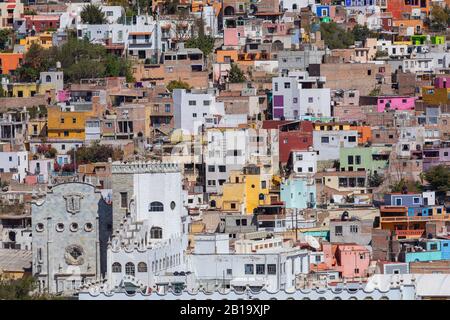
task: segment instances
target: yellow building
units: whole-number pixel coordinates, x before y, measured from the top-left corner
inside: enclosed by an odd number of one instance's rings
[[[243,171],[231,171],[229,181],[223,184],[223,191],[222,195],[212,195],[210,199],[215,201],[215,207],[225,211],[232,211],[247,214],[253,214],[254,210],[260,205],[269,205],[271,200],[269,194],[270,182],[271,176],[269,177],[261,175],[260,167],[253,165],[244,168]]]
[[[329,122],[331,123],[314,123],[314,130],[317,131],[328,131],[347,130],[351,130],[351,128],[350,124],[346,123],[333,123]]]
[[[37,119],[32,119],[28,121],[28,131],[29,137],[33,138],[42,137],[46,136],[47,124],[47,119],[45,118],[35,118]]]
[[[24,47],[25,52],[27,52],[33,43],[37,44],[45,49],[49,49],[53,46],[52,41],[52,32],[43,32],[35,36],[28,36],[24,39],[20,39],[19,44]]]
[[[7,92],[8,97],[22,97],[26,98],[28,97],[32,97],[37,94],[39,95],[43,95],[47,93],[50,94],[55,88],[55,84],[47,84],[27,83],[13,83],[8,85],[8,94]]]
[[[60,107],[56,106],[51,106],[53,107],[48,107],[48,138],[53,139],[78,139],[85,140],[85,123],[87,118],[94,116],[93,111],[61,111]]]
[[[450,104],[450,88],[436,88],[432,86],[425,86],[423,87],[422,88],[422,98],[424,102],[431,105]]]

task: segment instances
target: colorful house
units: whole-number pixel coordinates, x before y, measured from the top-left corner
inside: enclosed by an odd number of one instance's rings
[[[323,251],[325,255],[325,264],[330,268],[339,271],[340,276],[344,279],[351,280],[360,278],[364,278],[368,276],[368,270],[370,263],[370,251],[365,246],[353,244],[337,244],[323,243]]]
[[[0,64],[1,74],[4,75],[10,75],[12,71],[16,70],[20,65],[22,63],[23,57],[23,53],[0,53]]]
[[[57,139],[72,140],[70,139],[85,140],[85,123],[87,118],[93,116],[93,111],[62,111],[59,106],[52,106],[48,108],[48,138],[53,139]]]
[[[316,187],[313,178],[309,179],[305,177],[292,177],[284,181],[283,181],[280,187],[280,196],[281,200],[285,203],[286,208],[299,208],[297,209],[316,208]]]
[[[259,206],[272,203],[269,194],[270,181],[267,181],[269,177],[262,174],[260,167],[256,166],[249,166],[240,171],[231,171],[229,180],[223,184],[223,190],[222,195],[211,195],[210,199],[210,203],[214,202],[215,208],[225,211],[239,212],[243,214],[253,214],[255,209]]]
[[[340,148],[340,154],[339,158],[341,171],[359,171],[363,170],[373,172],[371,173],[382,171],[387,168],[391,148],[387,147],[375,146],[369,147],[343,148]]]
[[[377,102],[377,111],[379,112],[383,112],[388,109],[391,110],[413,110],[415,106],[415,103],[416,97],[402,96],[379,96]]]

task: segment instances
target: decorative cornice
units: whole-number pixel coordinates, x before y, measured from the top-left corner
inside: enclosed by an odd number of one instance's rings
[[[112,173],[115,174],[125,173],[129,174],[138,173],[161,173],[180,172],[180,169],[177,163],[164,163],[156,161],[149,161],[147,162],[134,162],[128,163],[116,162],[112,163]]]

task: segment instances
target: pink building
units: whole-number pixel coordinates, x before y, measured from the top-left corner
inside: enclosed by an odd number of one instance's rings
[[[435,88],[450,88],[450,77],[437,77],[434,84]]]
[[[224,46],[238,46],[239,44],[238,29],[236,28],[227,28],[225,29],[224,30]]]
[[[64,102],[69,100],[70,98],[70,92],[66,90],[59,90],[57,94],[57,101],[60,102]]]
[[[392,110],[413,110],[415,106],[415,103],[416,97],[402,96],[380,96],[377,100],[377,108],[378,112],[383,112],[387,108],[391,109]]]
[[[370,251],[364,246],[353,244],[339,244],[323,243],[323,251],[325,255],[325,262],[328,267],[339,272],[342,278],[351,279],[362,277],[367,277],[367,273],[370,262]]]

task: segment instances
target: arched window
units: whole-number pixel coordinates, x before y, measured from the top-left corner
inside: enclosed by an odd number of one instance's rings
[[[153,239],[161,239],[162,237],[162,228],[158,227],[152,227],[150,231],[150,237]]]
[[[216,206],[216,201],[214,200],[213,199],[210,203],[210,207],[215,208]]]
[[[147,264],[144,262],[140,262],[138,265],[138,272],[147,272]]]
[[[153,260],[152,265],[152,272],[155,272],[155,263]]]
[[[162,203],[160,202],[155,201],[150,203],[149,212],[159,212],[164,211],[164,207]]]
[[[162,259],[160,259],[159,262],[159,270],[162,270]]]
[[[49,75],[46,76],[46,81],[47,83],[52,81],[51,78],[51,76]]]
[[[121,264],[117,262],[115,262],[114,264],[113,262],[112,268],[112,272],[115,273],[121,273],[122,271]]]
[[[292,10],[295,11],[297,10],[297,4],[293,4],[292,6]]]
[[[134,276],[135,274],[135,266],[132,262],[128,262],[127,264],[126,262],[125,269],[125,273],[126,275],[130,275]]]

